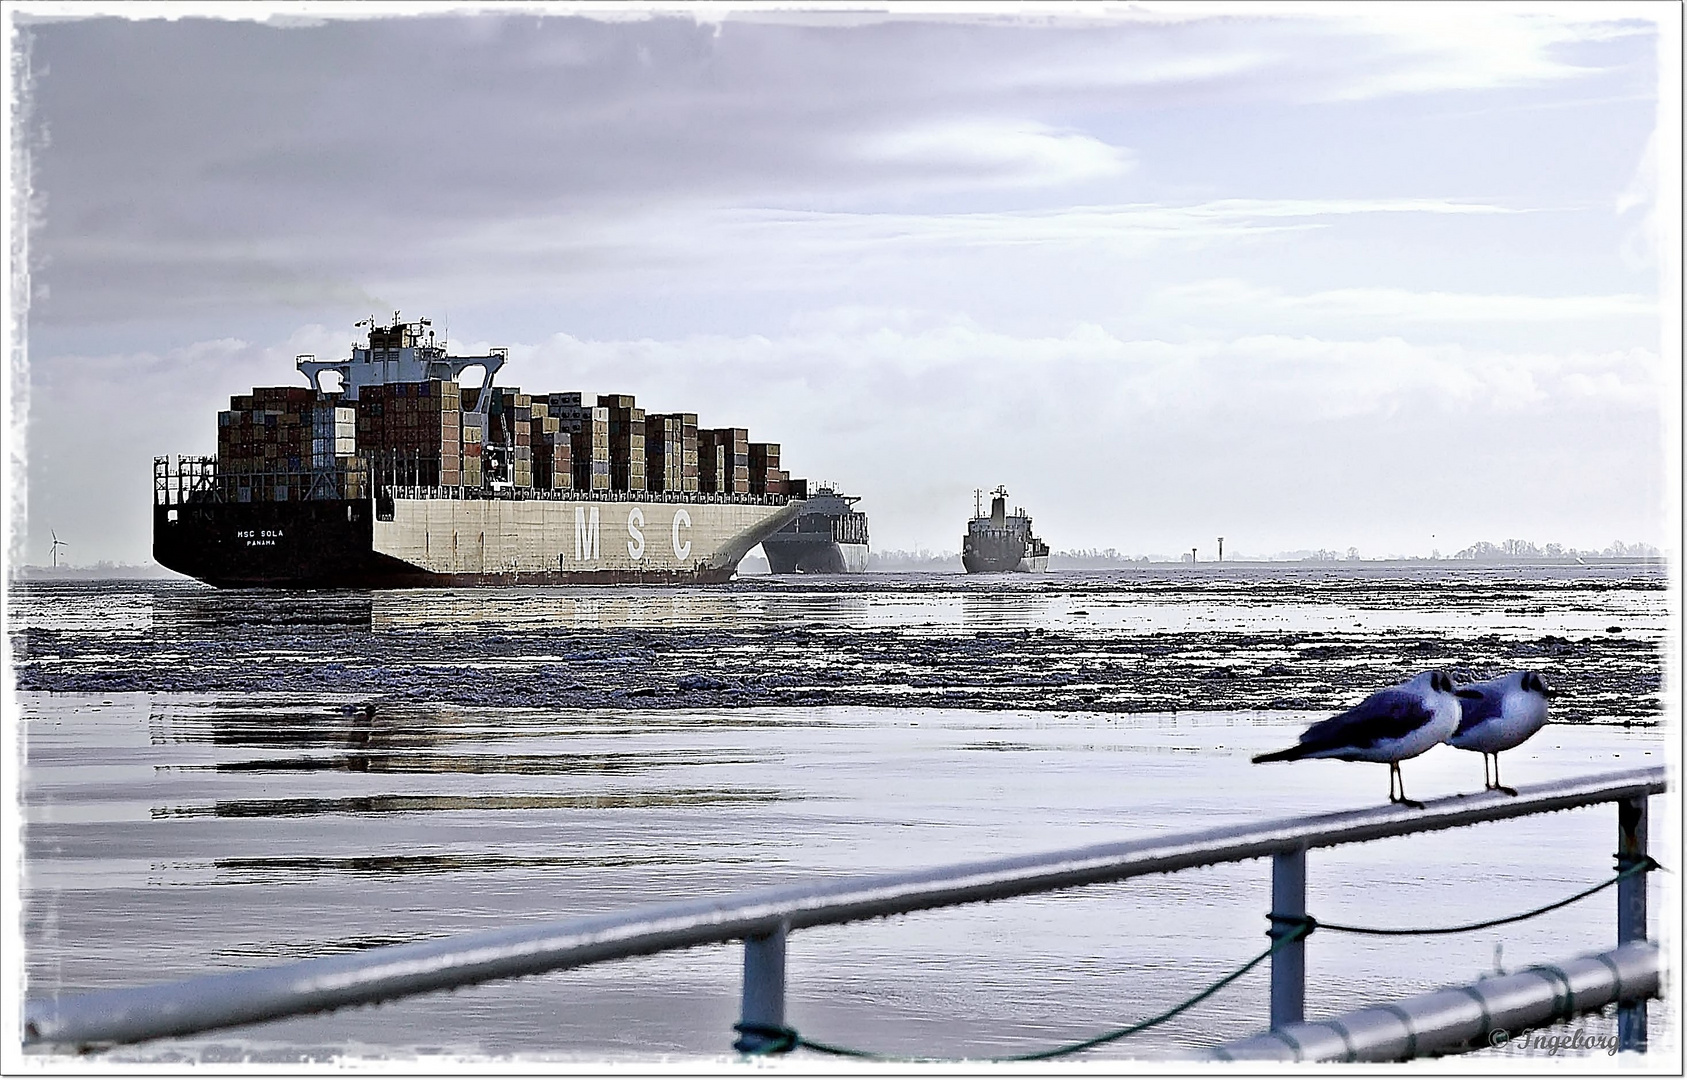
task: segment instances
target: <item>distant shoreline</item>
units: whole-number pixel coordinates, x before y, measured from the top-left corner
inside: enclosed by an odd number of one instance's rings
[[[11,568],[8,577],[15,581],[149,580],[177,580],[188,581],[193,579],[155,564],[138,565],[132,564],[102,564],[90,567],[66,566],[51,567],[24,565]]]
[[[1668,569],[1667,558],[1614,556],[1574,558],[1466,559],[1431,558],[1335,560],[1238,560],[1189,562],[1175,560],[1102,562],[1079,559],[1068,561],[1056,555],[1051,558],[1049,572],[1159,569],[1182,569],[1196,572],[1232,569],[1312,569],[1338,571],[1423,568],[1456,569],[1535,568],[1620,568],[1624,567]],[[25,565],[12,568],[8,576],[12,581],[195,580],[157,565],[109,564],[90,567]],[[874,566],[866,574],[929,573],[964,573],[956,554],[951,565],[948,560]],[[764,564],[741,571],[740,577],[769,577]]]
[[[1050,558],[1049,572],[1180,568],[1194,571],[1221,570],[1229,568],[1302,568],[1361,571],[1369,569],[1412,568],[1476,569],[1481,568],[1647,567],[1668,568],[1668,559],[1649,557],[1599,557],[1575,559],[1503,559],[1495,560],[1431,558],[1340,560],[1228,560],[1222,561],[1154,560],[1103,562],[1078,559],[1067,561],[1057,555]],[[867,573],[950,572],[949,562],[934,563],[899,564],[870,566]],[[957,554],[953,560],[952,573],[964,573]]]

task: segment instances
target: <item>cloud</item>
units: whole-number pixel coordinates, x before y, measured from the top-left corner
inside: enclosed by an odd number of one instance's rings
[[[1332,94],[1336,99],[1353,100],[1396,94],[1500,88],[1562,81],[1592,74],[1596,68],[1568,63],[1559,56],[1564,45],[1611,39],[1616,20],[1573,19],[1550,13],[1479,5],[1374,5],[1349,8],[1331,22],[1364,42],[1358,51],[1369,61],[1370,71],[1353,70],[1351,80]]]
[[[785,235],[909,228],[919,238],[996,244],[1138,240],[1175,228],[1197,238],[1215,230],[1264,232],[1269,200],[1253,200],[1251,227],[1219,198],[1157,226],[1146,208],[1111,211],[1061,205],[1120,201],[1121,183],[1162,188],[1140,202],[1192,206],[1202,200],[1163,186],[1177,163],[1143,157],[1144,109],[1330,100],[1385,80],[1418,88],[1561,82],[1572,70],[1551,51],[1598,25],[1438,8],[1429,29],[1406,17],[1244,9],[1207,16],[1166,9],[1099,19],[736,19],[491,16],[323,21],[307,28],[206,20],[75,20],[31,26],[33,132],[53,134],[33,159],[46,210],[31,239],[43,294],[31,317],[46,325],[253,305],[334,304],[415,279],[409,268],[448,276],[452,265],[548,275],[546,264],[581,268],[549,279],[548,288],[638,256],[597,239],[657,222],[673,237],[709,228],[708,216],[908,211],[910,199],[949,199],[927,216],[781,219]],[[541,249],[527,266],[474,249],[495,238],[511,253]],[[1352,212],[1366,199],[1330,198]]]
[[[1397,337],[1347,340],[1261,334],[1181,342],[1120,338],[1094,325],[1075,327],[1067,334],[1027,337],[994,331],[967,320],[904,319],[904,329],[848,310],[813,314],[784,336],[694,336],[673,340],[581,340],[567,335],[513,348],[510,370],[525,386],[635,393],[653,409],[698,411],[707,424],[748,423],[763,432],[782,428],[796,447],[816,433],[880,432],[894,439],[901,460],[965,460],[993,437],[1004,446],[1044,444],[1076,455],[1093,451],[1100,430],[1175,430],[1229,421],[1267,427],[1418,411],[1468,417],[1505,414],[1524,424],[1583,400],[1655,413],[1664,370],[1650,350],[1523,352],[1420,345]]]
[[[715,217],[719,225],[742,236],[771,227],[798,244],[877,245],[959,244],[966,246],[1002,246],[1068,244],[1122,244],[1135,250],[1152,243],[1200,243],[1219,237],[1244,237],[1319,227],[1323,218],[1365,214],[1503,214],[1516,212],[1501,206],[1445,200],[1291,200],[1228,199],[1189,205],[1150,204],[1066,207],[1053,210],[908,214],[904,213],[841,213],[758,210],[723,211]]]
[[[246,303],[312,313],[380,308],[379,296],[406,306],[567,292],[733,290],[740,299],[757,290],[861,288],[868,279],[893,292],[911,278],[929,287],[954,277],[946,262],[977,252],[1022,250],[1041,261],[1145,257],[1168,251],[1213,251],[1321,229],[1358,217],[1501,216],[1520,212],[1494,203],[1443,199],[1326,199],[1228,199],[1192,204],[1077,205],[1035,210],[898,212],[849,212],[664,202],[607,214],[578,210],[441,220],[428,229],[402,230],[402,240],[387,236],[385,225],[349,226],[338,234],[270,232],[259,237],[119,236],[99,232],[58,238],[52,246],[61,305],[37,316],[46,320],[224,312]]]
[[[1371,287],[1336,289],[1298,295],[1233,279],[1219,279],[1169,286],[1156,293],[1155,307],[1192,316],[1218,312],[1232,320],[1291,317],[1308,323],[1325,323],[1331,320],[1357,320],[1373,323],[1499,322],[1546,323],[1608,319],[1657,319],[1661,311],[1655,298],[1637,294],[1554,296],[1472,294]]]
[[[1622,235],[1620,251],[1625,263],[1634,268],[1649,268],[1657,266],[1661,257],[1663,240],[1658,213],[1658,193],[1660,181],[1658,143],[1659,132],[1654,128],[1631,178],[1615,200],[1614,209],[1618,216],[1631,219],[1633,223]]]
[[[892,264],[931,252],[992,248],[1034,248],[1045,257],[1072,248],[1141,255],[1166,247],[1201,248],[1226,240],[1239,242],[1325,227],[1342,218],[1363,215],[1505,215],[1519,212],[1494,204],[1437,199],[1225,200],[1187,205],[1141,204],[991,212],[845,212],[767,208],[683,209],[659,207],[606,220],[585,221],[572,215],[547,221],[510,221],[483,226],[472,232],[422,241],[426,248],[437,248],[438,259],[409,260],[438,280],[440,261],[454,254],[462,271],[487,283],[552,274],[567,278],[624,273],[732,272],[739,283],[785,283],[793,274],[827,267],[854,274],[863,258]]]
[[[1120,176],[1133,166],[1129,152],[1082,133],[1057,131],[1037,122],[978,118],[932,124],[873,134],[860,141],[858,154],[864,160],[922,174],[930,186],[1050,186]]]

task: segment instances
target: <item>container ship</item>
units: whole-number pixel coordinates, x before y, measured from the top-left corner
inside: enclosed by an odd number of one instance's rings
[[[981,506],[982,490],[976,494],[975,515],[969,523],[962,549],[963,565],[968,573],[1013,571],[1022,572],[1042,572],[1047,570],[1049,547],[1033,535],[1031,518],[1017,506],[1012,516],[1007,513],[1008,491],[1000,485],[992,494],[991,510],[988,516],[983,515]]]
[[[865,572],[869,551],[867,515],[852,508],[860,497],[841,495],[834,487],[823,485],[811,492],[797,518],[761,542],[773,574],[836,574]]]
[[[154,554],[159,564],[219,587],[390,588],[569,583],[717,583],[731,579],[746,552],[795,520],[804,506],[806,483],[780,468],[778,443],[751,442],[746,428],[700,429],[696,413],[648,414],[631,395],[531,394],[493,383],[508,358],[505,348],[480,356],[451,356],[426,319],[402,323],[396,312],[389,326],[366,320],[367,340],[341,362],[300,355],[295,364],[310,386],[256,388],[219,414],[216,457],[154,458]],[[480,386],[461,386],[463,373],[481,369]],[[324,373],[338,375],[338,388],[323,389]]]

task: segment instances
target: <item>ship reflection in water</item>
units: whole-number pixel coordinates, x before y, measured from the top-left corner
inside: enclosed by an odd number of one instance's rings
[[[814,624],[857,627],[874,622],[872,597],[806,594],[785,596],[766,588],[739,590],[731,586],[708,589],[644,588],[609,590],[583,589],[491,589],[371,593],[371,626],[377,630],[409,630],[456,634],[469,629],[505,633],[553,629],[665,628],[677,627],[716,628]]]
[[[526,811],[535,810],[703,806],[716,802],[769,801],[779,797],[774,793],[671,791],[638,793],[605,793],[565,796],[522,795],[426,796],[392,795],[327,799],[286,798],[220,801],[207,806],[170,807],[154,810],[155,818],[210,817],[302,817],[328,815],[416,814],[432,811]]]
[[[577,810],[679,807],[778,799],[776,789],[654,786],[605,787],[593,781],[693,774],[694,769],[747,764],[745,753],[682,746],[656,750],[622,750],[606,744],[589,753],[572,750],[597,727],[537,711],[506,710],[493,725],[453,707],[368,705],[345,710],[311,713],[250,709],[156,710],[148,722],[152,742],[180,745],[202,742],[218,747],[217,760],[169,766],[170,771],[186,778],[198,773],[247,775],[253,787],[270,789],[276,776],[338,773],[387,774],[412,786],[445,788],[467,777],[560,777],[587,781],[592,790],[566,792],[441,790],[390,794],[250,796],[154,807],[152,818],[246,818],[342,815],[410,815],[434,812]],[[254,756],[222,750],[317,750],[321,753]]]

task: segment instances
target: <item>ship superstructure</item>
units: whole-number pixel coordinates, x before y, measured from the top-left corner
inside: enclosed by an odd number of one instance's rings
[[[1034,535],[1031,518],[1018,506],[1012,514],[1007,513],[1008,490],[1000,485],[992,494],[991,509],[988,517],[982,513],[982,491],[975,495],[975,516],[969,522],[962,548],[963,565],[968,573],[1013,571],[1022,572],[1041,572],[1047,570],[1049,546]]]
[[[744,428],[702,429],[695,413],[650,414],[624,394],[599,395],[593,404],[579,391],[534,395],[493,383],[507,361],[507,350],[494,349],[484,356],[451,356],[425,320],[405,323],[395,314],[391,325],[368,324],[367,340],[337,363],[300,355],[296,365],[311,385],[253,389],[219,415],[216,457],[155,458],[154,556],[162,565],[219,586],[340,587],[363,588],[566,582],[719,582],[731,578],[745,553],[798,516],[807,484],[779,468],[779,444],[752,442]],[[463,387],[459,380],[474,367],[483,371],[478,386]],[[326,372],[337,375],[339,387],[323,387]]]
[[[842,495],[831,485],[822,485],[810,494],[799,516],[762,542],[772,574],[808,573],[813,574],[861,573],[867,569],[869,546],[867,515],[853,508],[859,497]]]

